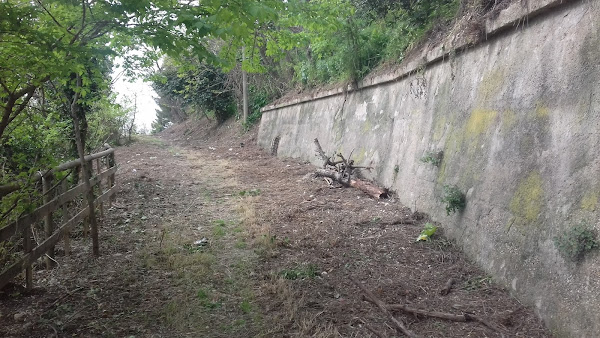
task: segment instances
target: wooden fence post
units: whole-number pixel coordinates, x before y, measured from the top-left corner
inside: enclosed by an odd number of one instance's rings
[[[23,230],[24,250],[24,254],[26,255],[32,251],[32,247],[31,236],[32,236],[31,229],[31,225],[26,225]],[[29,264],[26,267],[26,289],[30,291],[33,287],[33,271],[32,266],[33,265]]]
[[[84,170],[84,166],[80,164],[74,170],[78,173],[77,177],[78,179],[77,184],[79,184],[83,183],[83,179],[84,175],[83,170]],[[87,216],[83,221],[83,230],[82,228],[83,234],[83,238],[84,238],[88,237],[89,233],[89,221]]]
[[[43,197],[44,203],[48,203],[52,200],[53,196],[52,191],[52,175],[50,174],[42,177]],[[44,218],[44,226],[45,238],[49,238],[53,234],[54,230],[53,213],[49,212]],[[55,258],[54,249],[54,245],[46,251],[45,264],[47,269],[51,269],[54,265],[54,256]]]
[[[94,202],[96,199],[94,193],[94,187],[95,186],[91,185],[86,193],[86,198],[89,209],[90,207],[88,218],[91,232],[92,246],[93,255],[97,257],[99,256],[98,224],[97,219],[95,215],[95,209]],[[93,160],[85,161],[85,165],[83,166],[83,170],[86,170],[85,176],[83,176],[84,180],[91,180],[93,172]]]
[[[70,243],[70,230],[67,230],[63,236],[64,244],[64,248],[65,254],[66,256],[70,255],[71,248]],[[63,212],[63,222],[61,223],[64,223],[70,219],[70,211],[69,207],[71,202],[66,202],[63,206],[62,208]],[[66,178],[62,183],[62,192],[63,194],[68,191],[68,186]]]
[[[108,167],[111,168],[115,166],[116,165],[114,152],[107,156],[108,163]],[[109,184],[108,188],[111,189],[115,184],[115,175],[114,173],[109,176]],[[115,200],[116,196],[114,194],[109,197],[109,206],[111,207]]]
[[[100,175],[102,171],[100,158],[99,157],[96,161],[97,175]],[[100,217],[103,221],[104,219],[104,213],[103,202],[100,202],[98,206],[99,207]],[[98,180],[98,185],[99,195],[102,195],[103,192],[102,183],[101,179]]]
[[[47,254],[51,261],[45,261],[46,265],[57,262],[53,260],[55,247],[59,241],[64,240],[65,255],[69,255],[71,251],[69,232],[88,215],[94,212],[99,205],[106,201],[115,200],[114,195],[116,191],[115,174],[117,168],[114,158],[113,149],[108,148],[104,151],[86,156],[85,167],[93,163],[94,159],[108,156],[107,162],[111,164],[110,168],[83,184],[79,183],[72,186],[65,179],[54,186],[52,185],[57,182],[54,173],[61,172],[72,169],[74,177],[85,175],[89,179],[90,167],[84,172],[80,173],[82,160],[69,161],[49,170],[45,171],[45,175],[40,171],[31,176],[37,183],[42,178],[43,197],[44,203],[26,215],[19,215],[17,220],[0,228],[0,243],[22,239],[22,247],[23,255],[5,267],[0,272],[0,289],[25,270],[26,287],[29,289],[33,288],[33,270],[39,259]],[[101,192],[100,196],[93,196],[95,192],[92,188],[102,179],[109,178],[110,189],[104,189],[106,182],[100,185]],[[99,251],[97,227],[92,227],[93,254],[97,256]],[[44,221],[44,235],[40,236],[41,242],[35,243],[37,239],[34,227],[42,221]],[[86,193],[88,202],[87,206],[82,209],[79,204],[82,194]],[[61,222],[57,224],[56,210],[62,210],[63,216]],[[13,191],[6,188],[0,192],[9,193]],[[86,234],[90,229],[91,224],[83,224],[87,225]],[[96,162],[101,170],[103,165]]]

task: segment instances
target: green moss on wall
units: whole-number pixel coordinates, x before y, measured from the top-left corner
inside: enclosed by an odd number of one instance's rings
[[[536,172],[532,172],[527,178],[521,180],[510,202],[509,208],[511,212],[517,219],[518,223],[532,224],[536,222],[542,210],[543,204],[543,197],[544,193],[542,185],[542,180],[540,174]]]
[[[480,109],[474,109],[467,121],[465,131],[466,131],[465,136],[471,139],[477,138],[480,135],[487,131],[489,127],[493,124],[498,114],[496,111],[488,111]]]

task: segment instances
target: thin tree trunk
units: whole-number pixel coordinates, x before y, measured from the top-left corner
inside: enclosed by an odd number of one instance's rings
[[[94,193],[90,181],[91,168],[89,163],[85,161],[85,156],[84,145],[80,131],[80,124],[79,111],[81,108],[77,101],[78,101],[80,96],[79,92],[76,92],[71,103],[71,114],[74,126],[75,139],[80,160],[81,160],[83,168],[82,173],[83,181],[87,191],[86,196],[89,209],[89,219],[93,246],[92,250],[94,256],[99,257],[98,229],[94,205]],[[77,84],[79,88],[81,85],[81,77],[77,74]]]
[[[243,53],[242,60],[242,85],[243,107],[243,123],[247,123],[248,119],[248,98],[247,79],[247,75],[246,71],[243,70],[243,64],[245,57],[245,49],[246,48],[242,47],[242,55]]]

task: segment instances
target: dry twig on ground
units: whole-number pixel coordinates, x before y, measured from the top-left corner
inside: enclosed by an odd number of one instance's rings
[[[387,317],[391,320],[398,330],[407,336],[411,338],[419,337],[412,332],[413,331],[408,330],[404,324],[400,320],[396,319],[388,309],[388,305],[379,299],[371,292],[367,288],[357,281],[352,277],[348,278],[363,292],[366,297],[366,299],[376,305],[379,309],[385,313]]]

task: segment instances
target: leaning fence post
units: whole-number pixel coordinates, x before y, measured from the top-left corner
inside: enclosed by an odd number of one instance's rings
[[[42,177],[43,197],[44,204],[48,203],[53,199],[52,192],[52,174],[48,174]],[[54,231],[53,217],[53,213],[49,212],[44,218],[44,224],[45,238],[51,237]],[[46,250],[45,264],[47,269],[51,269],[54,265],[54,245]]]

